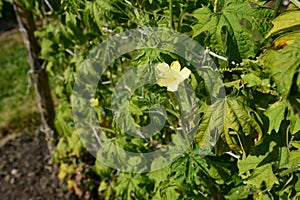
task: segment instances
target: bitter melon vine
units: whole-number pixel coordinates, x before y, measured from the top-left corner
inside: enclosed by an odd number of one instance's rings
[[[28,8],[34,10],[37,19],[43,19],[43,26],[36,33],[42,47],[40,57],[47,61],[46,67],[53,80],[53,89],[60,101],[57,108],[56,125],[60,137],[53,159],[61,165],[59,177],[67,183],[70,190],[74,190],[81,197],[84,191],[93,190],[100,199],[280,199],[300,199],[300,34],[300,9],[292,1],[286,9],[272,8],[271,3],[261,0],[201,0],[197,1],[181,0],[164,1],[160,0],[138,0],[115,1],[102,0],[90,1],[86,0],[70,1],[32,1],[22,0]],[[116,119],[110,109],[114,85],[126,71],[136,68],[138,73],[151,77],[156,75],[151,71],[145,71],[140,67],[152,63],[171,63],[177,60],[182,66],[191,69],[191,74],[187,79],[195,93],[199,107],[190,113],[200,115],[198,120],[190,122],[189,126],[199,125],[192,143],[188,150],[166,167],[159,170],[141,174],[127,173],[108,168],[90,156],[77,133],[72,116],[71,97],[75,76],[90,50],[112,35],[128,30],[146,26],[172,28],[194,39],[211,53],[204,51],[203,56],[211,57],[217,68],[209,73],[219,73],[224,84],[226,95],[225,100],[218,100],[218,90],[214,90],[211,97],[203,78],[193,70],[193,66],[182,58],[169,52],[153,49],[144,49],[128,53],[117,59],[108,68],[101,79],[94,97],[100,102],[92,104],[100,124],[109,139],[122,148],[134,152],[149,152],[170,142],[176,133],[176,127],[180,127],[180,105],[175,95],[156,84],[145,85],[142,89],[137,89],[130,99],[128,120],[133,120],[139,126],[147,125],[149,118],[148,112],[153,105],[163,105],[167,113],[166,126],[148,140],[133,137],[126,134],[116,126]],[[212,118],[212,110],[222,108],[223,112],[220,118]],[[222,126],[211,129],[210,123],[221,122]],[[218,132],[221,137],[210,140],[214,132]],[[203,68],[208,67],[210,62],[203,62]],[[199,155],[205,150],[207,156]],[[135,159],[136,165],[142,165]]]

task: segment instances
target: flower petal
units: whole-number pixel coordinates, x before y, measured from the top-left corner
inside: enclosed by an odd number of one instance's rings
[[[98,98],[94,98],[96,99],[93,98],[91,99],[90,100],[90,105],[93,106],[98,106],[99,105],[99,101]]]
[[[167,88],[168,91],[174,92],[178,90],[178,88],[179,84],[172,84],[174,85],[169,85]]]
[[[188,78],[189,77],[191,73],[190,69],[189,69],[185,67],[180,71],[180,75],[182,76],[183,80]]]
[[[179,62],[177,61],[173,61],[175,62],[172,62],[170,66],[171,70],[173,70],[179,72],[180,72],[181,66]]]
[[[168,80],[164,79],[166,78],[162,78],[158,80],[157,83],[159,86],[163,87],[164,86],[168,86],[169,84]]]
[[[169,65],[166,63],[160,63],[156,65],[156,69],[158,73],[161,73],[166,71],[169,70]]]

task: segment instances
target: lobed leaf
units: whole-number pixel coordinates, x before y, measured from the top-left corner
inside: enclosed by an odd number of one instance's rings
[[[271,76],[273,77],[275,82],[278,86],[279,91],[286,97],[287,97],[290,92],[293,82],[293,78],[297,72],[298,74],[300,70],[300,38],[293,43],[294,44],[288,45],[284,48],[279,50],[270,49],[265,52],[265,53],[261,58],[263,64],[269,68],[271,72]]]
[[[268,108],[265,112],[265,113],[269,119],[269,126],[268,133],[270,134],[272,130],[275,130],[275,132],[278,132],[282,121],[284,120],[284,113],[286,109],[286,102],[284,101],[280,101],[282,102],[277,102],[268,107]]]
[[[272,169],[272,165],[271,164],[267,164],[260,167],[256,168],[251,176],[246,182],[249,184],[254,185],[257,189],[261,188],[261,187],[263,184],[264,183],[267,190],[270,191],[272,188],[274,184],[278,184],[279,182],[277,178],[274,174]]]
[[[237,133],[239,137],[252,136],[258,136],[259,140],[262,136],[262,131],[256,117],[256,113],[253,109],[248,106],[248,103],[245,98],[240,96],[241,97],[229,97],[225,100],[221,100],[217,102],[211,106],[203,105],[199,112],[204,112],[204,114],[198,130],[198,133],[195,138],[196,141],[200,147],[206,147],[211,143],[215,144],[219,138],[218,138],[221,133],[224,133],[226,141],[229,147],[234,150],[239,149],[236,144],[232,141],[230,134],[230,129]]]
[[[270,15],[270,11],[263,9],[253,9],[247,1],[237,0],[239,1],[226,0],[224,6],[220,12],[215,13],[205,6],[196,10],[191,14],[199,21],[194,25],[192,26],[193,32],[193,37],[196,37],[203,33],[207,36],[208,44],[215,50],[227,54],[230,60],[241,61],[242,58],[248,58],[255,55],[257,49],[255,40],[260,37],[260,32],[264,31],[260,29],[264,26],[258,26],[258,21]]]

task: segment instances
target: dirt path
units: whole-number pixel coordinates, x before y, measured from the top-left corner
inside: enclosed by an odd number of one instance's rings
[[[77,199],[73,195],[67,192],[63,192],[62,188],[67,188],[57,179],[57,173],[53,171],[51,166],[49,163],[49,156],[43,134],[38,131],[26,131],[21,134],[15,134],[5,141],[2,139],[2,144],[0,147],[0,199],[3,200],[53,200]]]

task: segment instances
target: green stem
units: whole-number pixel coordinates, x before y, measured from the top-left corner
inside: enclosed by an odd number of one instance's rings
[[[185,14],[182,10],[181,8],[181,11],[178,22],[177,31],[179,31],[181,27],[183,19],[184,14]]]
[[[104,131],[109,132],[115,134],[115,131],[111,129],[104,127],[101,126],[100,129]]]
[[[216,13],[217,12],[218,0],[214,0],[214,13]]]
[[[169,26],[172,30],[173,28],[173,0],[170,0],[169,3],[169,7],[170,17]]]
[[[276,17],[279,11],[280,7],[282,4],[282,0],[276,0],[276,4],[275,5],[273,17]]]

